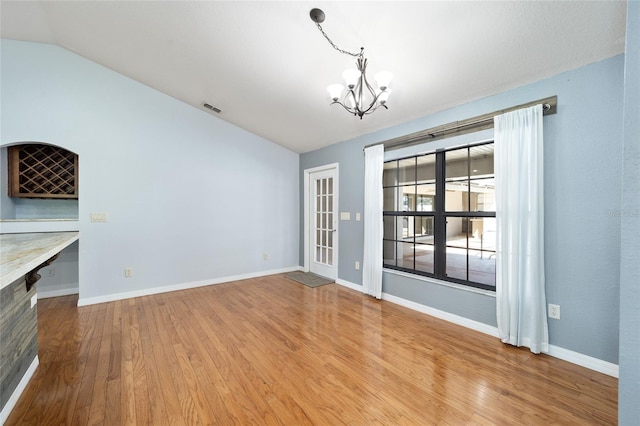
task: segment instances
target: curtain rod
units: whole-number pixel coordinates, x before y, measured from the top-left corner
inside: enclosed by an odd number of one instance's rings
[[[393,150],[424,143],[487,129],[493,128],[495,116],[540,104],[543,104],[543,115],[551,115],[557,113],[557,96],[550,97],[504,109],[463,120],[453,122],[412,133],[395,138],[382,142],[366,145],[364,149],[373,146],[384,144],[385,151]]]

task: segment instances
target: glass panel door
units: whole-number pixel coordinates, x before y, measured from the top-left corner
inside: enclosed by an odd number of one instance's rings
[[[316,172],[311,174],[310,185],[311,192],[310,202],[311,206],[310,235],[311,254],[310,271],[319,275],[335,279],[336,274],[335,269],[337,234],[337,211],[334,198],[335,194],[335,169]]]

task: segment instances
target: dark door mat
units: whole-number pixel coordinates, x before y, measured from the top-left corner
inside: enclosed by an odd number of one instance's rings
[[[285,274],[285,277],[309,287],[317,287],[328,284],[334,283],[334,280],[330,279],[308,272],[295,271],[290,273]]]

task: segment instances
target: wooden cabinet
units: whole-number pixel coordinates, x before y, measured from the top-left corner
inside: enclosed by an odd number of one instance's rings
[[[8,192],[10,197],[34,198],[78,199],[78,155],[62,148],[43,144],[25,144],[8,147],[8,175],[9,185]]]

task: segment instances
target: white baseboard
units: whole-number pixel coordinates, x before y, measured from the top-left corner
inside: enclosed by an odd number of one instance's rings
[[[384,293],[382,299],[453,323],[459,325],[484,333],[497,338],[499,336],[497,327],[492,326],[456,315],[427,306],[395,296]],[[549,345],[549,350],[546,354],[554,357],[613,377],[618,378],[619,369],[618,365],[589,356],[553,345]]]
[[[549,345],[549,350],[546,354],[598,372],[617,378],[619,377],[619,367],[618,365],[589,356],[553,345]]]
[[[19,398],[22,394],[26,387],[36,370],[39,364],[39,359],[37,355],[36,355],[29,367],[20,381],[18,385],[7,402],[0,412],[0,425],[4,425],[11,412],[15,406]]]
[[[38,292],[37,295],[38,300],[42,299],[71,295],[80,293],[78,288],[70,288],[68,289],[63,289],[51,291],[42,292]]]
[[[382,299],[432,316],[459,325],[490,335],[497,338],[498,336],[498,332],[497,327],[491,326],[486,324],[453,314],[411,301],[385,293],[383,293]]]
[[[291,272],[299,270],[299,266],[239,275],[186,283],[165,286],[145,289],[128,292],[111,294],[102,296],[84,298],[80,297],[76,306],[84,306],[120,300],[151,295],[194,288],[253,278],[283,273]]]
[[[338,284],[346,287],[359,292],[362,292],[363,287],[360,285],[344,280],[338,278],[334,281]]]
[[[478,331],[496,338],[499,336],[497,327],[476,321],[440,310],[386,293],[382,293],[382,299],[437,318]],[[615,364],[553,345],[549,345],[548,355],[613,377],[618,378],[619,370],[619,366]],[[336,283],[344,286],[359,292],[363,292],[363,286],[340,279],[336,279]]]

